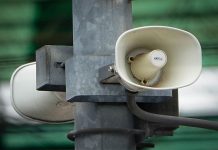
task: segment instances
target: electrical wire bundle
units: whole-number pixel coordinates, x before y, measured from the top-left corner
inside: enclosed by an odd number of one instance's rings
[[[150,122],[158,123],[174,125],[180,125],[194,127],[203,128],[207,129],[214,130],[218,131],[218,122],[204,120],[200,119],[190,118],[181,117],[164,115],[156,114],[148,112],[142,109],[137,105],[135,100],[135,96],[133,93],[129,93],[127,98],[128,100],[127,102],[129,109],[134,115],[143,120]]]

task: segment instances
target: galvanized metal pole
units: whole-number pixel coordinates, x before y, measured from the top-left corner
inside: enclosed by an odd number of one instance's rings
[[[132,27],[131,5],[131,1],[127,0],[73,0],[73,32],[74,55],[104,56],[113,55],[114,53],[115,42],[121,33],[127,30]],[[120,103],[85,103],[77,103],[75,113],[75,130],[78,130],[92,128],[126,128],[133,129],[133,118],[132,114],[128,110],[126,104]],[[104,133],[102,134],[84,135],[75,139],[75,149],[78,150],[136,150],[134,137],[121,134],[109,134]],[[89,63],[88,61],[83,63]],[[92,69],[97,69],[95,68],[89,68]],[[95,85],[92,86],[95,88]]]

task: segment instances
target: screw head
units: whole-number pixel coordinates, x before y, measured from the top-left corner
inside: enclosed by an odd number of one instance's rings
[[[113,66],[109,66],[108,71],[110,72],[114,72],[114,67]]]

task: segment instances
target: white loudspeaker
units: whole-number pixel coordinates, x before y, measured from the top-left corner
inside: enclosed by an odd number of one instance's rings
[[[199,42],[195,36],[190,33],[186,31],[170,27],[160,26],[149,26],[132,29],[125,32],[118,38],[115,49],[115,68],[116,72],[120,78],[120,82],[128,89],[132,91],[157,90],[175,89],[189,85],[196,81],[200,74],[202,66],[202,60],[201,47]]]
[[[11,78],[11,98],[12,104],[17,113],[21,115],[21,116],[25,118],[30,119],[41,122],[53,123],[57,123],[73,121],[74,119],[73,112],[74,106],[75,105],[66,101],[65,100],[65,93],[63,92],[59,92],[37,91],[36,88],[36,63],[35,62],[27,64],[21,66],[15,70]]]

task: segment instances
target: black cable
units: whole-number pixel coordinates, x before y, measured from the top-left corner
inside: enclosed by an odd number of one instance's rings
[[[209,129],[218,131],[218,122],[204,120],[191,118],[179,117],[175,116],[161,115],[148,112],[147,112],[140,108],[139,107],[136,103],[135,99],[135,95],[131,93],[129,93],[127,99],[128,102],[127,103],[130,111],[139,118],[146,121],[150,122],[167,124],[174,125],[179,125],[195,127]]]
[[[114,134],[128,134],[132,135],[137,134],[141,134],[141,135],[145,134],[145,131],[143,130],[135,129],[119,128],[89,128],[87,129],[83,129],[76,131],[72,131],[67,135],[68,139],[73,140],[73,142],[75,138],[82,135],[95,134],[109,133],[109,134],[113,133]]]

